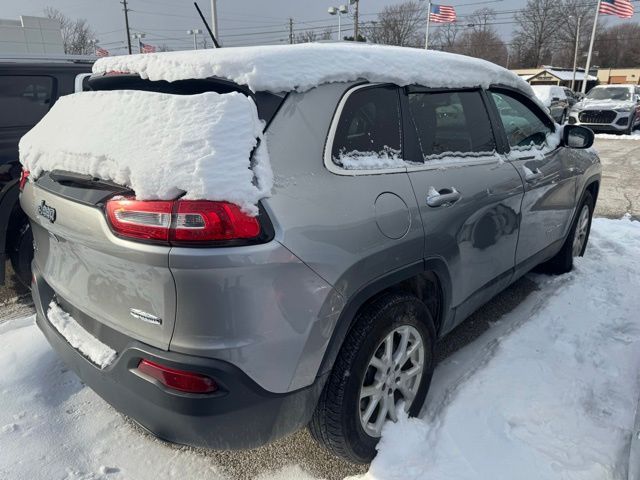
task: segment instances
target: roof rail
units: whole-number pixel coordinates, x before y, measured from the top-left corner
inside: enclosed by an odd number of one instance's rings
[[[66,63],[93,63],[97,60],[97,56],[93,55],[77,55],[55,54],[29,54],[19,53],[15,54],[5,53],[0,53],[0,62],[10,62],[14,63],[31,62],[43,62]]]

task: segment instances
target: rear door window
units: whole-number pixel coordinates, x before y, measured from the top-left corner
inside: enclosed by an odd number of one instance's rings
[[[332,158],[334,163],[348,169],[371,169],[400,167],[404,166],[401,153],[401,126],[398,88],[390,85],[361,88],[352,92],[347,99],[342,110],[335,132],[332,148]]]
[[[492,91],[491,95],[494,101],[503,124],[507,139],[511,149],[524,150],[536,147],[539,148],[545,145],[547,141],[547,137],[554,131],[550,120],[545,118],[545,116],[539,108],[532,104],[526,104],[515,96],[501,91],[500,92]]]
[[[496,144],[489,117],[479,91],[452,91],[450,92],[417,92],[408,94],[409,113],[415,129],[420,149],[424,160],[427,161],[449,156],[463,157],[476,156],[494,152],[496,148]]]
[[[53,78],[45,76],[0,76],[0,113],[0,127],[10,127],[31,126],[36,124],[47,112],[51,106],[53,93]]]

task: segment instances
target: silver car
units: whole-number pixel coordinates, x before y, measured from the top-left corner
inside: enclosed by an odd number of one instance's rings
[[[631,134],[640,124],[640,86],[620,84],[618,85],[603,85],[592,88],[584,99],[574,105],[570,111],[569,118],[569,124],[586,126],[597,131]]]
[[[559,128],[526,92],[496,84],[490,88],[432,89],[428,84],[400,87],[391,83],[346,82],[326,83],[304,92],[252,93],[247,87],[212,78],[167,84],[116,73],[90,79],[92,89],[142,89],[186,95],[207,90],[237,91],[253,98],[263,121],[276,185],[271,196],[260,201],[260,214],[251,220],[215,201],[190,204],[186,214],[195,225],[214,211],[220,230],[200,237],[188,236],[173,220],[187,203],[122,200],[135,193],[120,185],[64,171],[51,171],[24,181],[20,205],[31,219],[35,243],[32,290],[40,329],[69,366],[104,399],[158,437],[172,442],[222,449],[252,448],[276,439],[307,425],[315,439],[334,453],[353,462],[371,461],[385,420],[395,420],[401,407],[412,416],[421,411],[434,370],[434,344],[480,306],[536,266],[556,274],[571,270],[574,257],[584,255],[601,176],[600,160],[591,148],[593,132],[577,125]],[[52,301],[59,317],[72,320],[110,354],[108,365],[96,365],[51,323]],[[404,162],[369,162],[366,151],[401,156]],[[167,222],[149,224],[147,212],[165,212]]]

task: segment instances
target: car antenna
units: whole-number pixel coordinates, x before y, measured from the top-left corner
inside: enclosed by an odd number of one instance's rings
[[[197,3],[198,2],[194,2],[194,5],[198,13],[208,32],[212,40],[215,47],[216,48],[221,48],[220,44],[218,42],[205,18],[202,13],[202,12]]]

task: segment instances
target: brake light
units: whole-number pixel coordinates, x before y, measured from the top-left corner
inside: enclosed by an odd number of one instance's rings
[[[29,177],[30,173],[29,171],[23,168],[21,172],[21,175],[19,181],[19,191],[23,191],[24,188]]]
[[[137,366],[138,371],[155,379],[168,388],[182,392],[193,393],[211,393],[216,391],[218,387],[215,381],[209,377],[201,374],[175,369],[144,359]]]
[[[259,220],[244,213],[237,205],[226,202],[181,200],[173,201],[140,201],[129,198],[115,197],[107,202],[106,209],[108,220],[115,233],[122,237],[169,242],[173,244],[184,243],[188,244],[248,239],[255,239],[261,235],[261,226]]]

